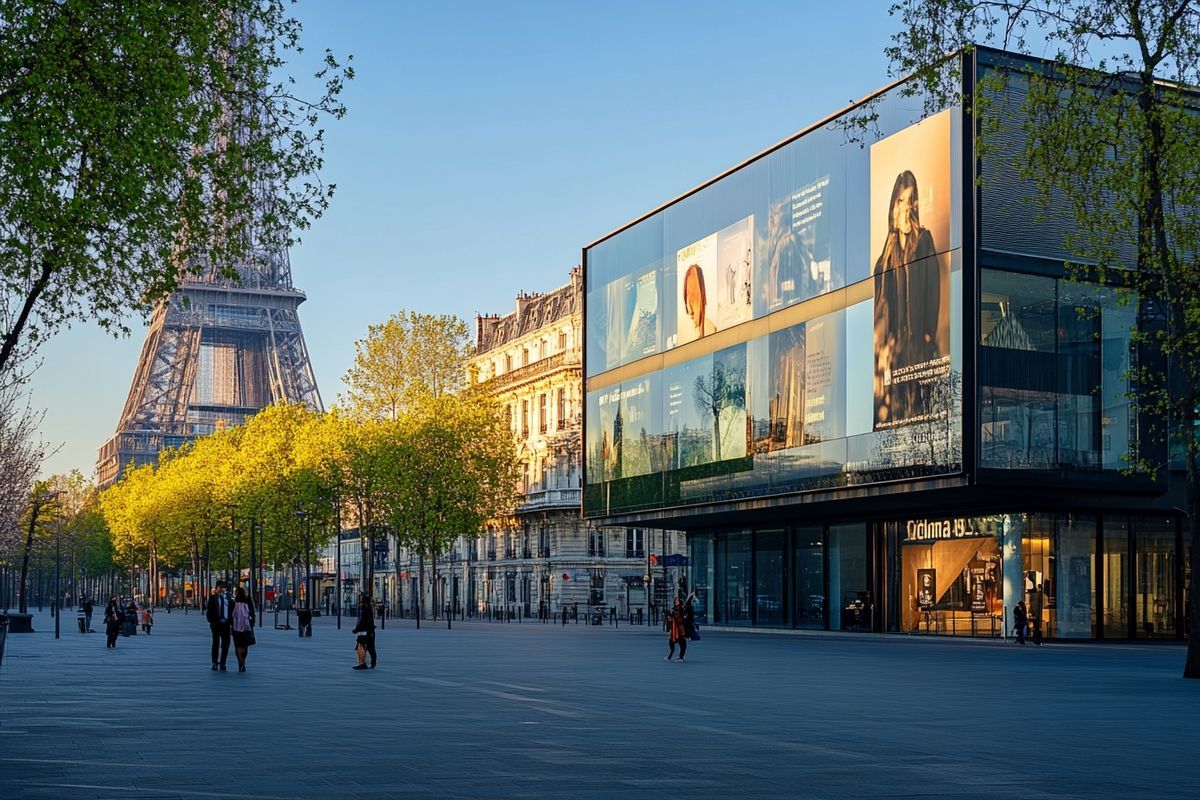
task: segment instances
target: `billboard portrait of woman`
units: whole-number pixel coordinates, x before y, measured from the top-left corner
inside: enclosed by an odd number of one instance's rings
[[[874,263],[875,430],[884,429],[911,422],[927,421],[943,412],[931,407],[931,384],[944,379],[949,372],[949,279],[950,125],[949,112],[943,112],[876,143],[871,150],[872,250],[878,254]]]

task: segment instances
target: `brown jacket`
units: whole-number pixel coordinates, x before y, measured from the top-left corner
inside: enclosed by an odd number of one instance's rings
[[[674,609],[668,615],[668,626],[669,640],[673,642],[686,638],[686,631],[682,611],[678,609]]]

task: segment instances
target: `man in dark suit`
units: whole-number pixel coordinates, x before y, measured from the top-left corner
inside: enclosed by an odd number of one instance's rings
[[[231,639],[232,605],[226,591],[225,581],[217,581],[216,587],[207,604],[206,617],[209,623],[212,636],[212,647],[211,651],[212,671],[226,671],[226,662]]]

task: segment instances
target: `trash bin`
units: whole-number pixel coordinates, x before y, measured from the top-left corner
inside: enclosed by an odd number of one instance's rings
[[[86,616],[82,609],[77,612],[77,623],[78,629],[81,634],[87,633],[87,627]]]

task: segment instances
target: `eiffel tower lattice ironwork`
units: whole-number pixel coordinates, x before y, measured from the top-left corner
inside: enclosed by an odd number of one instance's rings
[[[125,466],[155,463],[161,450],[177,447],[201,435],[241,423],[270,404],[299,402],[319,411],[323,408],[299,322],[298,306],[307,298],[293,286],[286,247],[279,252],[255,251],[238,270],[240,282],[222,276],[212,269],[188,280],[154,311],[117,431],[100,449],[97,470],[101,487],[116,481]]]

